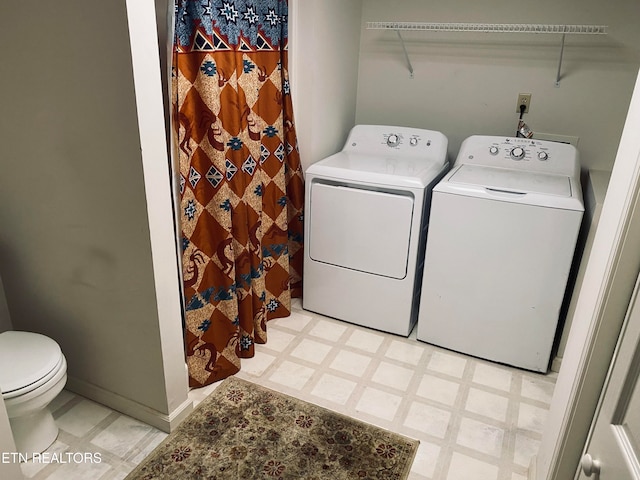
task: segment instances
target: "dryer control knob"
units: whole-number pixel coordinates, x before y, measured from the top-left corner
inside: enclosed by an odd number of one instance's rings
[[[387,139],[387,145],[391,147],[394,147],[398,145],[400,141],[400,139],[398,135],[394,134],[390,134]]]
[[[520,147],[516,147],[512,149],[510,153],[511,157],[515,160],[521,160],[525,155],[525,150]]]
[[[489,153],[492,155],[497,155],[499,152],[499,148],[495,146],[491,146],[489,150]]]
[[[544,161],[548,160],[548,155],[546,152],[542,151],[540,152],[539,152],[537,156],[539,160]]]
[[[418,145],[418,138],[416,137],[411,137],[409,142],[411,146],[415,146]]]

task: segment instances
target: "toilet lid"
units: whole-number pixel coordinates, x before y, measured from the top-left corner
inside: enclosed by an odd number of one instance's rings
[[[59,345],[53,340],[43,335],[31,332],[7,331],[0,334],[0,388],[4,394],[20,389],[37,382],[59,366],[62,355]]]

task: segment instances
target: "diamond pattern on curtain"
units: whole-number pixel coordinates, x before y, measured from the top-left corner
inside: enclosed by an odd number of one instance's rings
[[[180,215],[186,320],[185,342],[190,386],[199,388],[240,371],[240,359],[254,356],[254,343],[266,343],[267,320],[290,315],[291,297],[301,295],[304,185],[295,131],[287,71],[287,2],[283,0],[246,1],[178,0],[176,7],[176,28],[172,79],[176,156],[179,160]]]

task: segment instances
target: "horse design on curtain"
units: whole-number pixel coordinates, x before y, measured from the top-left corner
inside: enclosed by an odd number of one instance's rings
[[[234,374],[240,369],[240,359],[254,356],[254,343],[266,343],[267,320],[290,315],[291,296],[301,296],[301,284],[304,187],[293,118],[287,67],[287,0],[177,0],[172,84],[173,88],[175,146],[179,160],[180,217],[186,322],[185,340],[190,387],[200,387]]]

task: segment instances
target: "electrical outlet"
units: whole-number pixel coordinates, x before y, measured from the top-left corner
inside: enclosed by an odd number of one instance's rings
[[[516,112],[520,114],[520,106],[525,104],[525,108],[524,113],[528,113],[531,100],[531,94],[527,93],[519,93],[516,108]]]

